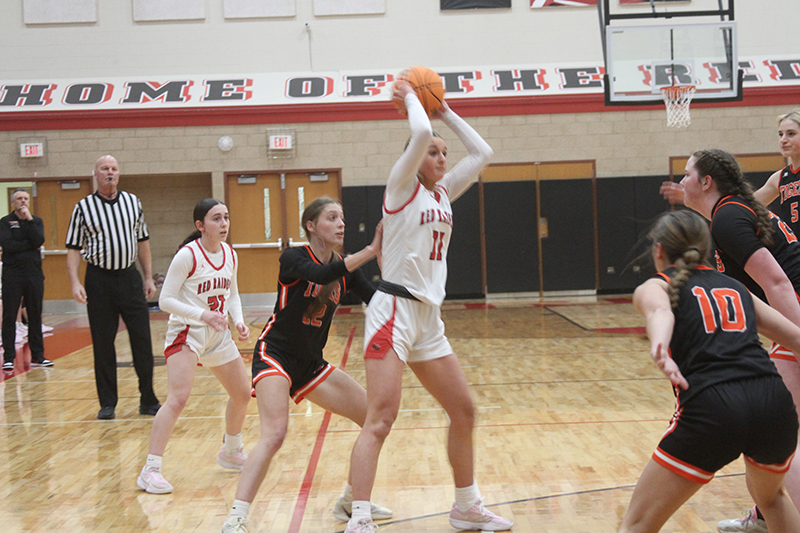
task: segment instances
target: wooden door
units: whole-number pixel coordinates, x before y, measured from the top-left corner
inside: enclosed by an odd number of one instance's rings
[[[482,177],[483,195],[485,254],[487,293],[502,293],[592,290],[597,289],[597,250],[594,178],[594,163],[589,161],[493,165],[484,170]]]
[[[239,256],[238,285],[240,294],[276,292],[279,267],[278,259],[284,243],[284,221],[280,174],[264,174],[256,176],[254,181],[250,182],[251,178],[242,179],[237,175],[228,176],[226,182],[227,204],[231,219],[231,225],[229,241]]]
[[[288,246],[301,245],[309,241],[305,231],[301,231],[300,222],[304,209],[311,201],[322,196],[328,196],[341,202],[340,195],[338,173],[332,172],[321,172],[317,173],[286,173],[285,178],[285,184],[286,198],[285,202],[286,212],[286,233]]]
[[[35,194],[33,198],[34,213],[43,219],[45,234],[43,265],[43,270],[45,277],[45,300],[72,300],[72,291],[66,266],[66,234],[70,219],[75,206],[80,200],[92,193],[91,179],[59,181],[51,180],[35,182]],[[85,262],[81,261],[79,278],[83,280],[85,269]]]
[[[238,281],[240,294],[277,293],[277,279],[279,271],[279,255],[286,246],[304,244],[307,240],[305,233],[300,231],[300,218],[305,207],[315,198],[326,195],[340,201],[339,176],[337,172],[292,172],[288,173],[268,173],[243,176],[236,174],[226,176],[226,197],[231,219],[230,243],[238,253],[239,261]]]

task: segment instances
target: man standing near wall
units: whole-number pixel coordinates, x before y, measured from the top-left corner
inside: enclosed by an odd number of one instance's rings
[[[54,364],[44,357],[44,351],[42,329],[42,310],[44,287],[44,277],[40,249],[45,239],[42,219],[30,213],[30,194],[24,189],[16,189],[11,197],[12,213],[0,219],[0,244],[3,254],[2,284],[3,289],[2,298],[3,307],[2,320],[2,341],[4,352],[3,371],[13,371],[15,355],[16,320],[22,299],[24,298],[28,321],[28,341],[31,352],[31,366],[50,367]]]
[[[74,208],[67,234],[67,266],[74,300],[87,305],[87,309],[93,345],[96,384],[101,407],[97,419],[114,419],[118,399],[117,386],[115,339],[121,315],[128,330],[134,367],[139,379],[140,403],[139,414],[155,415],[160,406],[153,390],[153,359],[147,299],[155,294],[156,288],[152,276],[149,236],[140,200],[132,194],[118,190],[119,168],[117,160],[109,154],[97,159],[93,173],[97,187],[96,192],[80,201]],[[80,282],[78,274],[81,256],[88,262],[85,279],[85,288]],[[135,265],[137,255],[144,272],[144,285]]]

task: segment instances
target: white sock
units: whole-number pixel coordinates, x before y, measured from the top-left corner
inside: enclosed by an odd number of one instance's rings
[[[162,463],[162,456],[155,455],[151,454],[148,454],[146,462],[145,468],[149,470],[161,471]]]
[[[348,483],[347,483],[344,490],[342,494],[343,497],[346,502],[352,502],[353,500],[353,491],[352,486]]]
[[[246,519],[249,513],[250,506],[250,502],[246,502],[241,500],[234,500],[230,515],[232,517],[240,517]]]
[[[224,449],[226,453],[230,454],[238,450],[242,443],[242,434],[241,432],[238,434],[233,436],[225,433],[224,440]]]
[[[354,524],[363,519],[371,519],[371,503],[368,501],[353,501],[352,503],[351,520]]]
[[[455,496],[456,502],[461,510],[466,511],[473,505],[477,504],[481,500],[481,496],[477,482],[475,480],[472,485],[462,488],[455,487]]]

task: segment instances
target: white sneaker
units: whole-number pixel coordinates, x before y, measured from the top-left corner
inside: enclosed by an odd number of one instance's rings
[[[243,470],[243,466],[248,457],[247,453],[243,450],[243,445],[240,445],[237,450],[232,453],[227,453],[223,447],[218,456],[217,459],[218,464],[225,468],[237,470],[241,472]]]
[[[247,533],[247,519],[242,517],[229,517],[223,524],[221,532],[224,533]]]
[[[450,513],[449,521],[452,526],[459,530],[502,531],[510,530],[514,522],[494,514],[485,507],[481,499],[479,502],[473,505],[466,511],[462,511],[458,504],[454,503]]]
[[[53,331],[54,328],[53,327],[42,324],[41,328],[43,333],[47,333]]]
[[[739,519],[731,519],[718,522],[717,527],[718,531],[722,533],[768,533],[768,528],[766,522],[762,519],[758,519],[755,507],[743,511],[744,516]]]
[[[173,486],[166,481],[160,471],[155,469],[149,469],[145,466],[137,480],[137,485],[142,489],[151,494],[165,494],[173,492]]]
[[[15,326],[16,332],[16,338],[18,343],[22,339],[26,338],[28,335],[28,326],[20,322],[16,322]]]
[[[345,533],[373,533],[379,530],[377,525],[370,519],[361,519],[353,525],[350,520],[344,532]]]
[[[341,522],[346,522],[350,520],[352,512],[352,501],[347,501],[344,495],[340,495],[334,507],[333,512],[334,516]],[[393,514],[392,510],[373,503],[371,503],[371,516],[373,520],[387,519],[392,518]]]

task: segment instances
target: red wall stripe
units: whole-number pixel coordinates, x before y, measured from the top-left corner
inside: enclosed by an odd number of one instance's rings
[[[131,128],[303,123],[314,123],[373,120],[393,120],[402,118],[388,101],[375,102],[320,104],[300,104],[261,106],[117,110],[0,112],[0,131]],[[583,94],[576,95],[516,96],[451,100],[450,104],[462,117],[633,111],[665,109],[663,104],[605,106],[603,94]],[[745,88],[743,101],[694,103],[693,108],[788,105],[795,106],[800,98],[800,86]]]

